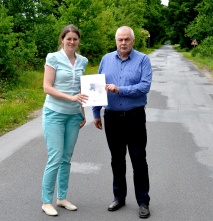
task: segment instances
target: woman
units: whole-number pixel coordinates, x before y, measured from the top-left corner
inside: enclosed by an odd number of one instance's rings
[[[77,207],[69,202],[66,198],[70,171],[70,162],[77,139],[79,131],[85,124],[85,115],[82,103],[88,99],[87,95],[80,93],[80,77],[83,73],[88,63],[88,59],[76,53],[80,40],[80,34],[78,29],[72,25],[68,25],[63,30],[59,38],[60,46],[58,51],[53,53],[49,53],[46,58],[43,87],[46,94],[46,97],[43,109],[42,124],[44,136],[48,152],[48,159],[43,177],[42,188],[42,209],[47,215],[54,216],[58,215],[58,213],[52,204],[53,197],[56,180],[57,180],[57,206],[63,207],[69,210],[77,210]]]

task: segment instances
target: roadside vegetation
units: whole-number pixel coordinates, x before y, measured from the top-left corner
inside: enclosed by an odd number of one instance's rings
[[[22,74],[20,78],[19,84],[11,89],[4,89],[0,94],[0,136],[9,131],[26,122],[30,119],[30,113],[39,108],[40,108],[44,99],[44,94],[42,91],[42,80],[43,74],[37,71],[27,71]]]
[[[42,108],[44,102],[45,96],[43,89],[43,71],[28,71],[24,72],[20,75],[19,84],[15,86],[10,89],[6,89],[0,92],[0,136],[14,129],[32,119],[37,116],[35,111]],[[93,74],[97,73],[98,66],[89,66],[86,70],[85,74]]]
[[[194,50],[195,52],[196,48],[194,48],[191,50],[190,51],[183,49],[180,48],[180,45],[174,45],[173,48],[177,51],[183,55],[183,57],[189,60],[199,68],[204,73],[208,73],[209,77],[213,79],[213,60],[211,58],[203,56],[200,54],[199,53],[195,55]]]

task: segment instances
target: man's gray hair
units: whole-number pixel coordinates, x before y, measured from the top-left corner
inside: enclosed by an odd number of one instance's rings
[[[121,30],[119,29],[125,28],[129,29],[131,33],[133,40],[135,37],[133,29],[128,26],[122,26],[118,28],[115,35],[115,38],[117,38],[117,33]]]

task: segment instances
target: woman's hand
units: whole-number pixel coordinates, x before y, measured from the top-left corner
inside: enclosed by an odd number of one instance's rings
[[[87,99],[88,101],[88,96],[84,94],[76,94],[78,95],[71,96],[71,101],[78,102],[81,104],[86,103]]]
[[[81,128],[85,125],[86,121],[86,118],[84,116],[84,120],[83,118],[81,125],[80,123],[80,128]]]

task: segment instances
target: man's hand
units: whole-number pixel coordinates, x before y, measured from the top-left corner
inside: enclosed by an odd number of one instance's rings
[[[119,89],[116,85],[112,84],[106,84],[105,89],[108,93],[108,91],[115,93],[119,93]]]
[[[101,130],[102,130],[102,123],[101,118],[96,118],[95,120],[94,118],[94,123],[96,127],[97,128]]]

